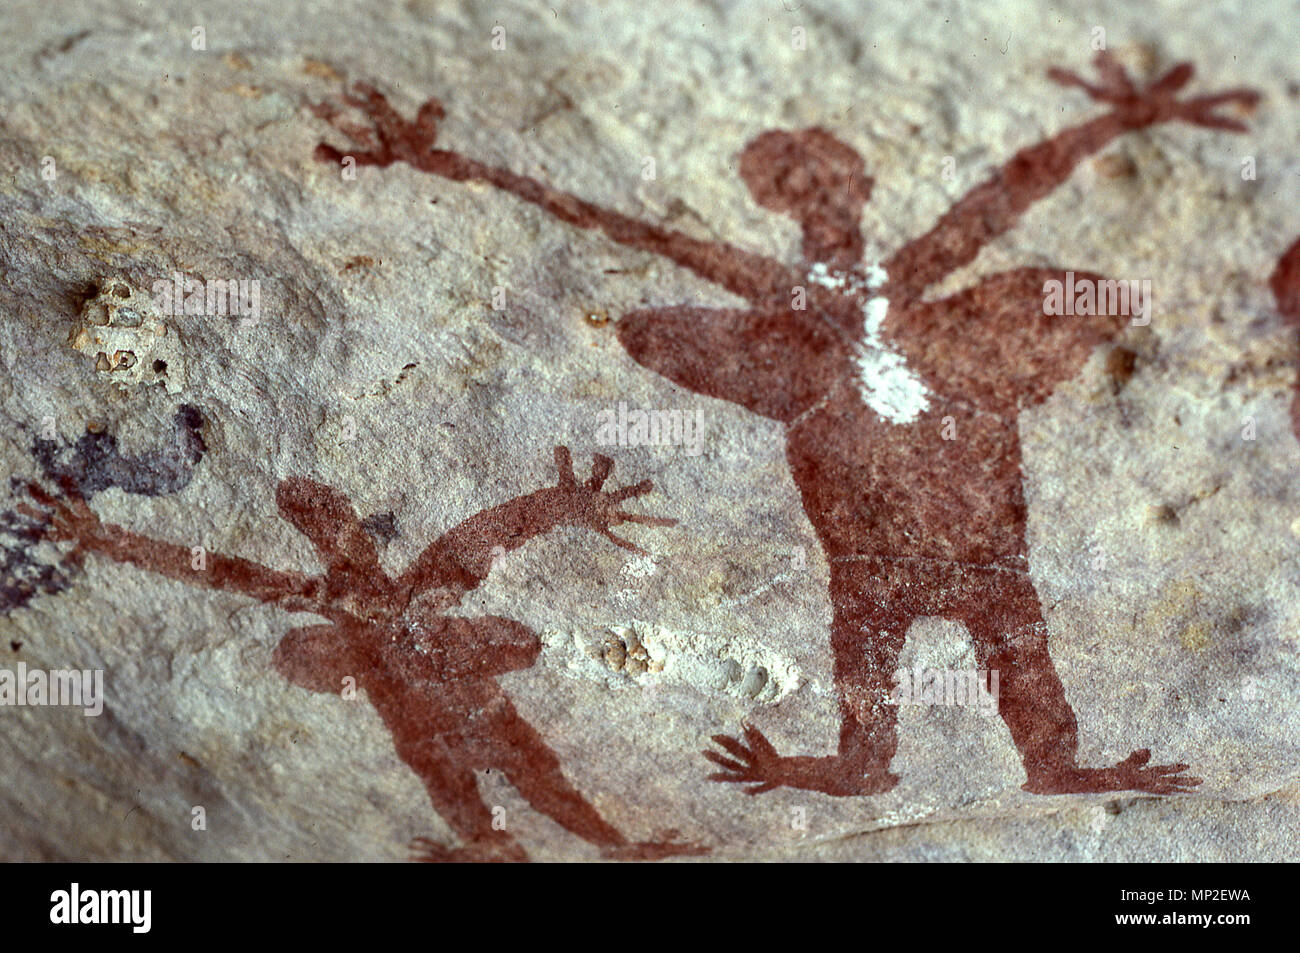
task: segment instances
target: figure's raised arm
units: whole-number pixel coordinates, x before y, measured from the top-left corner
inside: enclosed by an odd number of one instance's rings
[[[343,95],[343,103],[360,111],[372,123],[369,127],[348,119],[336,103],[315,105],[312,110],[349,138],[355,148],[341,150],[324,142],[316,146],[317,159],[337,163],[350,155],[358,165],[386,166],[402,161],[424,172],[461,182],[478,181],[497,187],[535,205],[564,222],[584,229],[599,230],[619,244],[660,255],[750,301],[788,299],[792,288],[801,282],[791,270],[768,258],[719,242],[702,241],[678,231],[641,221],[594,204],[504,168],[488,165],[454,151],[434,148],[438,121],[445,113],[437,99],[426,101],[413,121],[403,120],[376,88],[361,82]]]
[[[1047,74],[1058,83],[1081,87],[1091,98],[1110,105],[1110,112],[1016,153],[1006,164],[955,204],[930,231],[908,243],[885,263],[893,296],[918,297],[930,285],[973,260],[984,244],[1009,230],[1027,209],[1063,183],[1083,159],[1098,152],[1122,134],[1176,119],[1208,128],[1245,131],[1245,124],[1216,112],[1217,107],[1232,103],[1249,110],[1259,99],[1257,92],[1240,89],[1182,100],[1174,97],[1195,73],[1190,63],[1180,63],[1144,89],[1139,89],[1111,54],[1099,51],[1094,63],[1101,80],[1095,85],[1068,71],[1052,68]]]
[[[462,596],[486,580],[495,559],[563,525],[588,526],[621,547],[642,554],[642,549],[613,533],[610,527],[625,522],[656,526],[675,526],[674,520],[629,513],[618,507],[623,501],[646,494],[654,487],[650,480],[607,492],[601,489],[613,468],[612,459],[596,454],[591,477],[581,485],[576,481],[569,452],[565,447],[555,447],[555,458],[559,476],[559,483],[475,514],[435,540],[397,580],[398,588],[413,593],[440,586]]]
[[[147,537],[116,525],[103,523],[70,481],[63,481],[62,495],[56,495],[33,483],[26,485],[27,494],[37,505],[19,504],[18,510],[45,527],[44,536],[53,542],[73,542],[74,559],[85,553],[92,553],[193,585],[216,590],[239,592],[292,611],[318,611],[320,581],[298,573],[275,570],[245,559],[207,551],[197,552],[192,548]]]

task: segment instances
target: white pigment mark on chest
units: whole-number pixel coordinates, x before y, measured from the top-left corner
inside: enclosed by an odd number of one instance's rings
[[[863,336],[854,347],[853,360],[858,372],[856,383],[860,397],[884,422],[899,425],[912,423],[930,408],[930,392],[918,374],[907,366],[905,356],[885,344],[881,331],[890,306],[887,298],[872,294],[863,305]],[[829,269],[824,263],[815,263],[809,271],[809,280],[824,287],[839,291],[864,291],[869,294],[884,285],[888,274],[877,264],[869,264],[862,275]]]

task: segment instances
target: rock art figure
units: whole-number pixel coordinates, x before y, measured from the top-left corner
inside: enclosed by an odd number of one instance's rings
[[[1022,757],[1029,791],[1043,794],[1135,790],[1166,795],[1198,785],[1182,764],[1153,765],[1145,747],[1111,767],[1084,767],[1077,762],[1078,726],[1049,654],[1046,625],[1028,567],[1017,417],[1022,408],[1043,401],[1127,321],[1125,316],[1063,317],[1044,314],[1045,282],[1069,280],[1064,269],[1022,268],[986,276],[951,296],[927,301],[926,290],[960,267],[1067,179],[1078,163],[1125,134],[1176,120],[1207,128],[1244,131],[1244,124],[1217,111],[1222,106],[1254,107],[1258,95],[1246,89],[1179,99],[1194,70],[1184,62],[1142,89],[1110,55],[1096,57],[1097,83],[1055,68],[1048,75],[1106,105],[1105,113],[1019,152],[943,214],[934,227],[878,263],[867,262],[859,221],[873,184],[858,153],[824,129],[764,132],[745,146],[739,173],[758,204],[793,217],[801,225],[803,260],[789,265],[726,243],[704,241],[603,208],[531,178],[434,145],[443,105],[430,98],[408,122],[371,86],[363,84],[313,111],[352,141],[346,150],[321,142],[317,159],[382,167],[399,162],[452,181],[485,183],[519,197],[574,227],[600,231],[618,244],[663,256],[748,302],[745,308],[659,306],[626,314],[616,324],[618,338],[634,361],[698,393],[730,401],[786,425],[788,463],[831,569],[832,643],[842,722],[837,753],[824,757],[784,757],[751,725],[740,740],[720,734],[707,756],[723,769],[712,780],[748,784],[751,795],[783,785],[843,796],[872,794],[893,788],[897,709],[888,700],[906,634],[913,621],[926,615],[961,620],[974,642],[979,669],[1000,672],[999,710]],[[1104,279],[1075,269],[1074,283]],[[951,422],[957,439],[940,439],[941,427]]]
[[[288,631],[273,654],[275,668],[297,686],[321,693],[340,694],[350,679],[365,692],[390,731],[398,754],[422,780],[434,807],[461,839],[455,848],[422,838],[413,845],[420,860],[527,860],[525,852],[508,831],[494,829],[493,814],[478,794],[475,770],[498,768],[533,807],[615,859],[648,859],[703,851],[665,831],[652,841],[631,842],[605,820],[563,775],[559,759],[541,736],[517,711],[495,677],[534,665],[542,646],[536,634],[515,620],[495,616],[464,618],[445,614],[488,578],[494,559],[562,526],[586,526],[633,552],[641,550],[610,530],[623,522],[665,527],[674,521],[627,512],[619,505],[653,489],[649,480],[616,490],[601,489],[614,467],[611,459],[597,454],[590,479],[578,484],[567,448],[555,448],[558,484],[479,512],[433,541],[405,571],[393,578],[380,565],[375,543],[343,493],[301,476],[281,481],[275,498],[281,515],[313,543],[325,572],[317,576],[273,569],[241,558],[206,552],[197,562],[189,548],[102,523],[83,498],[74,476],[63,474],[54,493],[33,482],[25,487],[32,502],[19,509],[46,528],[45,539],[71,543],[75,557],[93,554],[205,588],[238,592],[289,611],[314,613],[329,621]]]

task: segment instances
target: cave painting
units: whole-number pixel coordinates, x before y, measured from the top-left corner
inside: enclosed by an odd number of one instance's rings
[[[827,757],[783,757],[752,724],[738,737],[714,736],[722,751],[705,752],[721,769],[711,780],[744,784],[750,794],[785,786],[841,795],[869,795],[895,786],[896,707],[887,703],[907,630],[917,617],[938,616],[963,622],[975,645],[978,668],[1000,672],[999,710],[1021,755],[1031,793],[1137,790],[1158,794],[1188,791],[1197,781],[1183,764],[1155,765],[1144,747],[1110,768],[1079,765],[1077,723],[1049,654],[1045,620],[1028,569],[1017,416],[1075,374],[1096,346],[1115,337],[1127,319],[1119,315],[1048,317],[1044,304],[1046,282],[1069,280],[1063,268],[1020,268],[985,276],[950,296],[926,301],[925,290],[974,259],[983,245],[1012,228],[1025,211],[1065,181],[1080,162],[1125,134],[1176,121],[1212,129],[1246,130],[1219,107],[1253,108],[1259,96],[1244,88],[1184,99],[1176,94],[1194,75],[1191,64],[1181,63],[1143,88],[1111,56],[1100,53],[1095,83],[1055,68],[1048,75],[1105,105],[1105,113],[1022,150],[952,206],[932,228],[879,262],[867,262],[859,221],[873,184],[858,153],[824,129],[763,132],[740,154],[740,176],[759,205],[792,217],[802,229],[802,262],[786,264],[727,243],[707,241],[605,209],[526,176],[435,146],[443,106],[432,98],[406,121],[373,86],[358,83],[338,101],[312,109],[351,141],[345,150],[322,141],[315,150],[319,160],[385,167],[398,162],[453,181],[484,183],[519,197],[571,226],[598,231],[620,245],[661,255],[748,302],[748,307],[665,306],[633,311],[616,322],[617,337],[636,362],[697,393],[734,402],[785,425],[788,464],[829,565],[834,673],[842,715],[838,751]],[[1074,283],[1101,277],[1076,268]],[[949,417],[958,438],[940,438]]]
[[[567,448],[555,448],[559,483],[477,513],[433,541],[403,573],[391,578],[380,565],[374,541],[342,492],[300,476],[281,481],[275,497],[280,514],[313,544],[325,571],[318,576],[272,569],[241,558],[207,552],[197,564],[191,549],[102,523],[84,499],[73,475],[61,474],[57,493],[32,482],[24,487],[32,503],[19,508],[44,528],[45,539],[72,543],[75,558],[91,553],[201,587],[241,593],[289,611],[314,613],[328,622],[289,630],[273,653],[274,667],[296,685],[318,693],[339,694],[351,681],[365,692],[391,733],[398,754],[423,782],[434,807],[460,839],[456,847],[420,837],[413,845],[419,860],[527,860],[525,852],[508,831],[499,827],[477,790],[476,770],[499,769],[532,807],[614,859],[647,859],[704,850],[675,840],[676,831],[663,831],[650,841],[632,843],[606,821],[563,775],[557,755],[517,711],[495,677],[534,665],[542,646],[535,633],[515,620],[494,616],[466,618],[446,614],[487,579],[496,558],[562,526],[584,526],[633,551],[643,551],[610,529],[624,522],[666,527],[675,521],[625,511],[620,505],[653,489],[649,480],[615,490],[602,489],[614,465],[609,458],[596,454],[591,478],[577,483]]]

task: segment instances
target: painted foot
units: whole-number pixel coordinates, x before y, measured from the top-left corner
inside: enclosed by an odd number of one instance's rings
[[[703,755],[724,770],[707,776],[711,781],[754,785],[744,790],[747,795],[756,795],[781,787],[816,791],[833,796],[859,796],[882,793],[891,789],[898,783],[898,777],[884,769],[864,772],[835,756],[820,757],[782,757],[758,729],[746,724],[743,729],[745,743],[726,735],[712,735],[712,740],[724,749],[730,757],[713,750],[704,750]]]
[[[1039,794],[1088,793],[1119,791],[1137,791],[1160,795],[1187,793],[1201,783],[1201,779],[1183,774],[1189,766],[1183,763],[1168,765],[1148,765],[1151,755],[1150,749],[1140,749],[1132,753],[1128,758],[1111,768],[1076,768],[1031,776],[1022,789]]]
[[[605,848],[601,853],[606,859],[634,861],[651,861],[673,856],[696,856],[708,853],[708,848],[693,842],[677,841],[679,834],[677,830],[658,831],[652,840]]]
[[[1242,121],[1215,112],[1219,106],[1233,104],[1245,111],[1251,111],[1260,99],[1258,92],[1247,89],[1231,89],[1220,93],[1179,100],[1174,96],[1194,76],[1194,66],[1188,62],[1179,63],[1143,89],[1138,87],[1111,53],[1102,50],[1093,61],[1101,82],[1095,84],[1086,81],[1073,72],[1055,68],[1049,69],[1048,75],[1058,83],[1081,87],[1094,100],[1110,104],[1127,125],[1139,128],[1166,121],[1178,120],[1204,127],[1244,132],[1248,128]]]
[[[452,847],[425,837],[417,837],[411,841],[409,848],[412,852],[411,861],[429,863],[477,863],[528,862],[528,857],[521,847],[512,840],[504,839],[481,840],[458,847]]]

